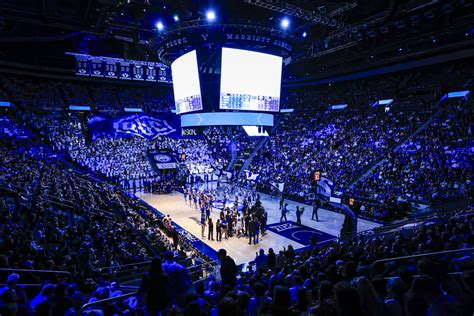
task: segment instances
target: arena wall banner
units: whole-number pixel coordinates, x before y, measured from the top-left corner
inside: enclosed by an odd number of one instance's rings
[[[151,152],[150,155],[158,170],[159,169],[176,169],[177,167],[177,161],[175,157],[170,153],[164,152]]]
[[[179,117],[173,114],[165,114],[129,114],[114,118],[109,116],[97,115],[93,116],[88,122],[88,126],[93,140],[104,137],[112,138],[115,137],[132,137],[136,136],[149,139],[153,139],[159,136],[167,136],[175,138],[181,138],[181,129]]]

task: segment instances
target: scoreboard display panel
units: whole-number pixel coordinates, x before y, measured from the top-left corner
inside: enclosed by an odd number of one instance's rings
[[[222,48],[221,83],[220,92],[219,109],[224,110],[261,111],[278,112],[280,105],[281,79],[282,73],[282,57],[246,50],[226,48]]]

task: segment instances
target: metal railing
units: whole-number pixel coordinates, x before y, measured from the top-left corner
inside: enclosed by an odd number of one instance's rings
[[[417,258],[422,257],[438,255],[449,254],[454,253],[474,251],[474,248],[462,248],[460,249],[450,250],[435,252],[420,254],[405,256],[396,257],[381,259],[374,261],[373,264],[374,265],[378,263],[385,262],[397,261],[402,260]]]
[[[80,309],[78,315],[82,315],[83,312],[92,307],[102,305],[106,305],[119,301],[126,299],[130,297],[138,295],[138,291],[134,291],[134,292],[129,293],[111,298],[104,299],[84,304]],[[138,310],[140,310],[140,305],[139,305],[137,309]],[[140,304],[140,298],[139,300],[138,298],[138,303]]]
[[[69,280],[71,281],[72,279],[72,273],[68,271],[53,270],[49,270],[29,269],[25,269],[5,268],[0,268],[0,273],[1,271],[12,272],[31,273],[46,274],[58,274],[67,275]]]
[[[114,266],[102,267],[94,269],[91,270],[95,272],[100,272],[105,270],[114,269],[120,269],[124,267],[130,267],[143,265],[147,265],[151,264],[152,261],[142,261],[144,262],[140,262],[127,264],[118,265]]]
[[[114,281],[128,283],[139,280],[148,270],[151,263],[151,260],[142,262],[113,266],[103,267],[92,270],[97,273],[100,277],[109,281]],[[209,278],[215,271],[217,264],[206,262],[186,267],[186,269],[193,283],[193,284]]]

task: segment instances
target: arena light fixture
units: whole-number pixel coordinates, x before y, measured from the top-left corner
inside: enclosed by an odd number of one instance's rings
[[[173,17],[174,21],[177,22],[179,21],[179,16],[175,14]]]
[[[281,26],[283,29],[287,29],[289,27],[290,23],[289,19],[287,18],[283,18],[281,22]]]
[[[211,22],[215,20],[216,18],[216,14],[214,10],[208,10],[206,13],[206,17],[209,22]]]
[[[162,31],[164,28],[164,26],[162,22],[160,21],[158,21],[155,26],[157,27],[155,28],[159,31]]]
[[[305,32],[304,33],[303,31],[302,36],[304,39],[307,35],[307,33]]]

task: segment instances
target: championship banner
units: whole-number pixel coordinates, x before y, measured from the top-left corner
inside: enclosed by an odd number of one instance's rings
[[[91,76],[99,77],[103,77],[104,75],[104,68],[103,59],[100,57],[94,57],[92,58],[91,59]]]
[[[159,136],[167,136],[175,138],[180,138],[181,131],[179,117],[173,114],[128,114],[116,118],[100,115],[93,116],[88,122],[88,126],[94,140],[105,137],[111,138],[116,137],[132,137],[136,136],[149,139],[153,139]]]
[[[145,70],[145,80],[148,81],[156,81],[157,77],[157,70],[155,67],[154,63],[150,62],[149,62]]]
[[[113,59],[107,59],[105,63],[105,77],[110,78],[117,78],[118,76],[118,72],[117,61]]]
[[[121,61],[120,64],[120,76],[119,78],[123,80],[131,80],[131,62],[125,61]]]
[[[162,63],[132,60],[102,56],[91,56],[91,55],[66,52],[67,55],[74,56],[76,61],[75,65],[76,71],[76,75],[85,76],[89,76],[127,80],[144,80],[152,82],[164,82],[168,83],[172,82],[171,71],[170,67]]]
[[[76,57],[76,74],[82,76],[88,76],[90,75],[89,62],[89,57],[87,56],[81,55]]]
[[[167,152],[152,152],[148,154],[151,156],[152,160],[155,164],[156,168],[161,170],[166,169],[176,169],[177,167],[177,161],[173,155]]]
[[[143,81],[145,77],[144,73],[145,65],[146,67],[146,62],[140,62],[136,61],[138,62],[134,62],[134,64],[132,76],[132,80],[138,80]]]

